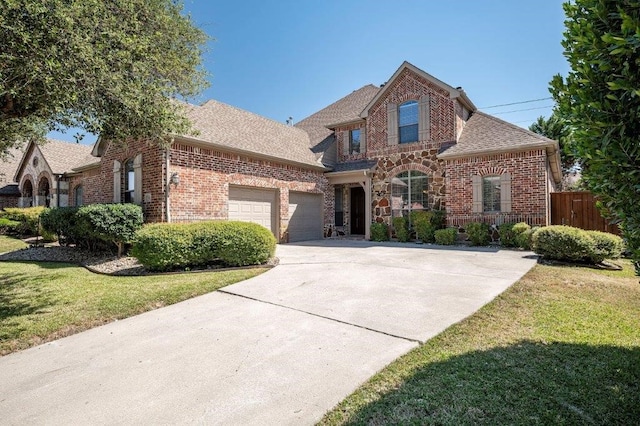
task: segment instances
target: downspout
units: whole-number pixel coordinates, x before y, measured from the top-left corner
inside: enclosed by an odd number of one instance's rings
[[[63,175],[56,175],[56,207],[59,208],[60,206],[60,181]]]
[[[165,218],[167,223],[171,223],[170,204],[170,199],[169,195],[170,189],[169,175],[170,177],[169,168],[170,164],[169,153],[170,147],[167,147],[164,152],[165,162],[165,174],[164,178],[165,188],[164,195],[165,193]]]

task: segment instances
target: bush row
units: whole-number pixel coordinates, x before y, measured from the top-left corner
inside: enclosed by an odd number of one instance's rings
[[[554,225],[538,229],[532,236],[532,246],[535,253],[550,259],[585,262],[598,263],[606,259],[615,259],[620,257],[624,250],[624,244],[621,238],[612,234],[596,231],[589,231],[562,225]]]
[[[176,224],[159,223],[146,225],[136,233],[131,253],[135,257],[149,270],[164,271],[190,267],[197,267],[215,263],[219,263],[225,266],[244,266],[264,263],[275,255],[276,240],[272,233],[264,227],[254,223],[231,221],[213,221],[207,222]]]
[[[117,246],[119,257],[124,251],[125,245],[133,239],[135,232],[143,225],[143,216],[141,207],[134,204],[92,204],[87,206],[77,207],[66,207],[47,209],[40,214],[40,222],[44,231],[56,234],[61,244],[73,244],[81,245],[90,250],[96,251],[104,248],[105,244]]]

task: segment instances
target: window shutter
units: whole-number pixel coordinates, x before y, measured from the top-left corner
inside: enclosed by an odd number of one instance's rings
[[[343,155],[349,155],[350,151],[350,136],[349,131],[342,131],[343,149]]]
[[[398,112],[397,105],[393,103],[387,103],[387,127],[388,145],[398,145]]]
[[[483,213],[482,184],[482,177],[478,175],[474,175],[476,176],[472,176],[472,192],[473,196],[472,207],[472,213]]]
[[[133,199],[135,204],[142,204],[142,155],[140,152],[134,159],[134,190]]]
[[[430,140],[430,99],[429,95],[423,95],[420,99],[418,104],[419,110],[419,141],[426,141]]]
[[[511,175],[508,173],[506,173],[500,176],[500,185],[501,195],[500,193],[501,212],[506,213],[511,213]]]
[[[361,128],[360,137],[360,153],[362,154],[366,153],[367,148],[366,147],[366,127],[362,127],[364,128]]]
[[[113,203],[121,203],[121,164],[118,160],[114,160],[113,169]]]

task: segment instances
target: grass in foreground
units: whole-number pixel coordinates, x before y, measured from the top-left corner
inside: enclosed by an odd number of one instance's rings
[[[0,262],[0,356],[85,330],[100,325],[194,297],[255,276],[266,270],[261,268],[171,275],[132,277],[114,277],[95,274],[74,265],[55,263]]]
[[[322,425],[355,424],[379,425],[390,424],[636,424],[640,418],[640,285],[629,262],[624,262],[625,271],[611,272],[579,267],[537,266],[506,292],[475,314],[389,365],[328,413],[321,421]]]
[[[24,248],[28,246],[25,242],[19,239],[2,235],[0,235],[0,253],[3,253],[18,250]]]

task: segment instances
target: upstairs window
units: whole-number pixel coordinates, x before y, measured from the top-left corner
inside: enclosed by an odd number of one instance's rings
[[[418,102],[414,101],[408,101],[398,106],[398,131],[399,139],[398,141],[400,144],[405,143],[417,142],[419,134],[418,123],[419,112],[418,107]]]
[[[360,153],[361,151],[361,130],[359,129],[355,129],[350,131],[349,140],[349,153],[352,154]]]

